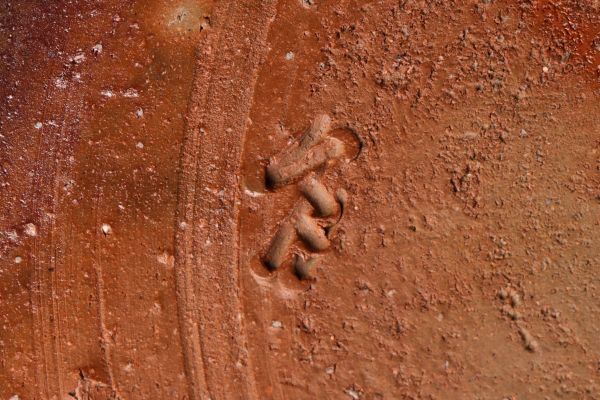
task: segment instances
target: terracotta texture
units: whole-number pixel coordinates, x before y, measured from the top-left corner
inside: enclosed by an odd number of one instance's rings
[[[597,0],[367,1],[300,0],[62,1],[1,1],[0,11],[0,399],[102,400],[107,399],[600,399],[600,27],[600,4]]]

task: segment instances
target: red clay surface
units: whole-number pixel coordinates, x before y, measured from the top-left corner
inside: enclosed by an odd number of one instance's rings
[[[600,121],[600,3],[596,0],[371,1],[295,0],[26,1],[1,3],[0,9],[0,399],[189,399],[600,399]]]

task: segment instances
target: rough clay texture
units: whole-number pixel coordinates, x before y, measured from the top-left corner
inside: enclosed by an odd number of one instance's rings
[[[600,399],[600,4],[597,0],[365,1],[302,0],[56,1],[2,1],[0,11],[0,399],[190,399]],[[331,126],[287,173],[298,178],[272,188],[264,171],[289,149],[298,146],[316,118],[331,117]],[[280,226],[289,226],[279,266],[269,269],[263,260]],[[309,174],[318,183],[313,199],[299,183]],[[316,206],[320,200],[334,214],[323,217],[315,213],[306,197]]]

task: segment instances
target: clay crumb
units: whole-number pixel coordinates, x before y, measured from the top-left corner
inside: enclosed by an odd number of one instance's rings
[[[283,323],[281,321],[275,320],[273,320],[271,325],[273,328],[278,329],[283,329]]]
[[[508,305],[504,305],[502,308],[502,312],[513,320],[515,320],[515,321],[521,318],[521,314],[516,310],[512,307]]]
[[[510,301],[512,306],[515,307],[519,306],[521,304],[521,300],[519,294],[515,292],[511,292],[510,297]]]
[[[24,233],[28,236],[33,237],[37,236],[37,229],[36,225],[32,223],[29,223],[25,225],[24,229]]]
[[[498,291],[498,298],[502,300],[505,300],[508,296],[508,295],[507,291],[503,288]]]
[[[164,252],[162,253],[157,255],[157,260],[160,264],[167,265],[169,260],[169,256],[168,253]]]
[[[9,240],[9,241],[13,242],[17,242],[19,238],[18,233],[14,230],[9,231],[5,232],[5,234]]]
[[[136,89],[130,88],[122,92],[122,96],[128,98],[137,98],[139,97],[139,93]]]
[[[102,44],[99,44],[99,43],[92,47],[92,53],[97,56],[101,54],[103,50],[103,48]]]
[[[35,123],[34,126],[35,129],[41,129],[43,125],[41,121],[40,123],[39,121]]]
[[[72,64],[80,64],[85,61],[86,58],[84,54],[80,53],[70,58],[69,62]]]
[[[521,138],[524,138],[528,136],[528,132],[524,129],[521,129],[519,134]]]
[[[109,98],[111,98],[115,96],[113,91],[109,89],[105,89],[100,92],[102,96]]]
[[[314,278],[314,271],[316,264],[317,258],[312,257],[305,261],[301,256],[297,255],[294,264],[294,271],[297,277],[302,280],[309,280]]]
[[[22,257],[18,256],[17,255],[14,259],[15,264],[19,264],[22,263],[23,260]]]
[[[360,393],[354,389],[352,388],[347,388],[345,391],[345,392],[348,396],[354,400],[359,400],[360,398]]]
[[[519,333],[524,343],[526,349],[531,352],[535,352],[539,349],[539,345],[538,343],[528,330],[522,327],[520,328],[519,329]]]
[[[112,232],[112,228],[109,224],[105,223],[101,225],[101,232],[106,236],[111,234]]]

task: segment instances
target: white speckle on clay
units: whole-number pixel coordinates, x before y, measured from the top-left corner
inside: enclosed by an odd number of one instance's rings
[[[105,223],[101,225],[101,230],[104,235],[110,235],[112,232],[112,228],[109,224]]]
[[[24,233],[28,236],[33,237],[37,236],[37,229],[36,225],[32,223],[29,223],[25,225],[24,229]]]

